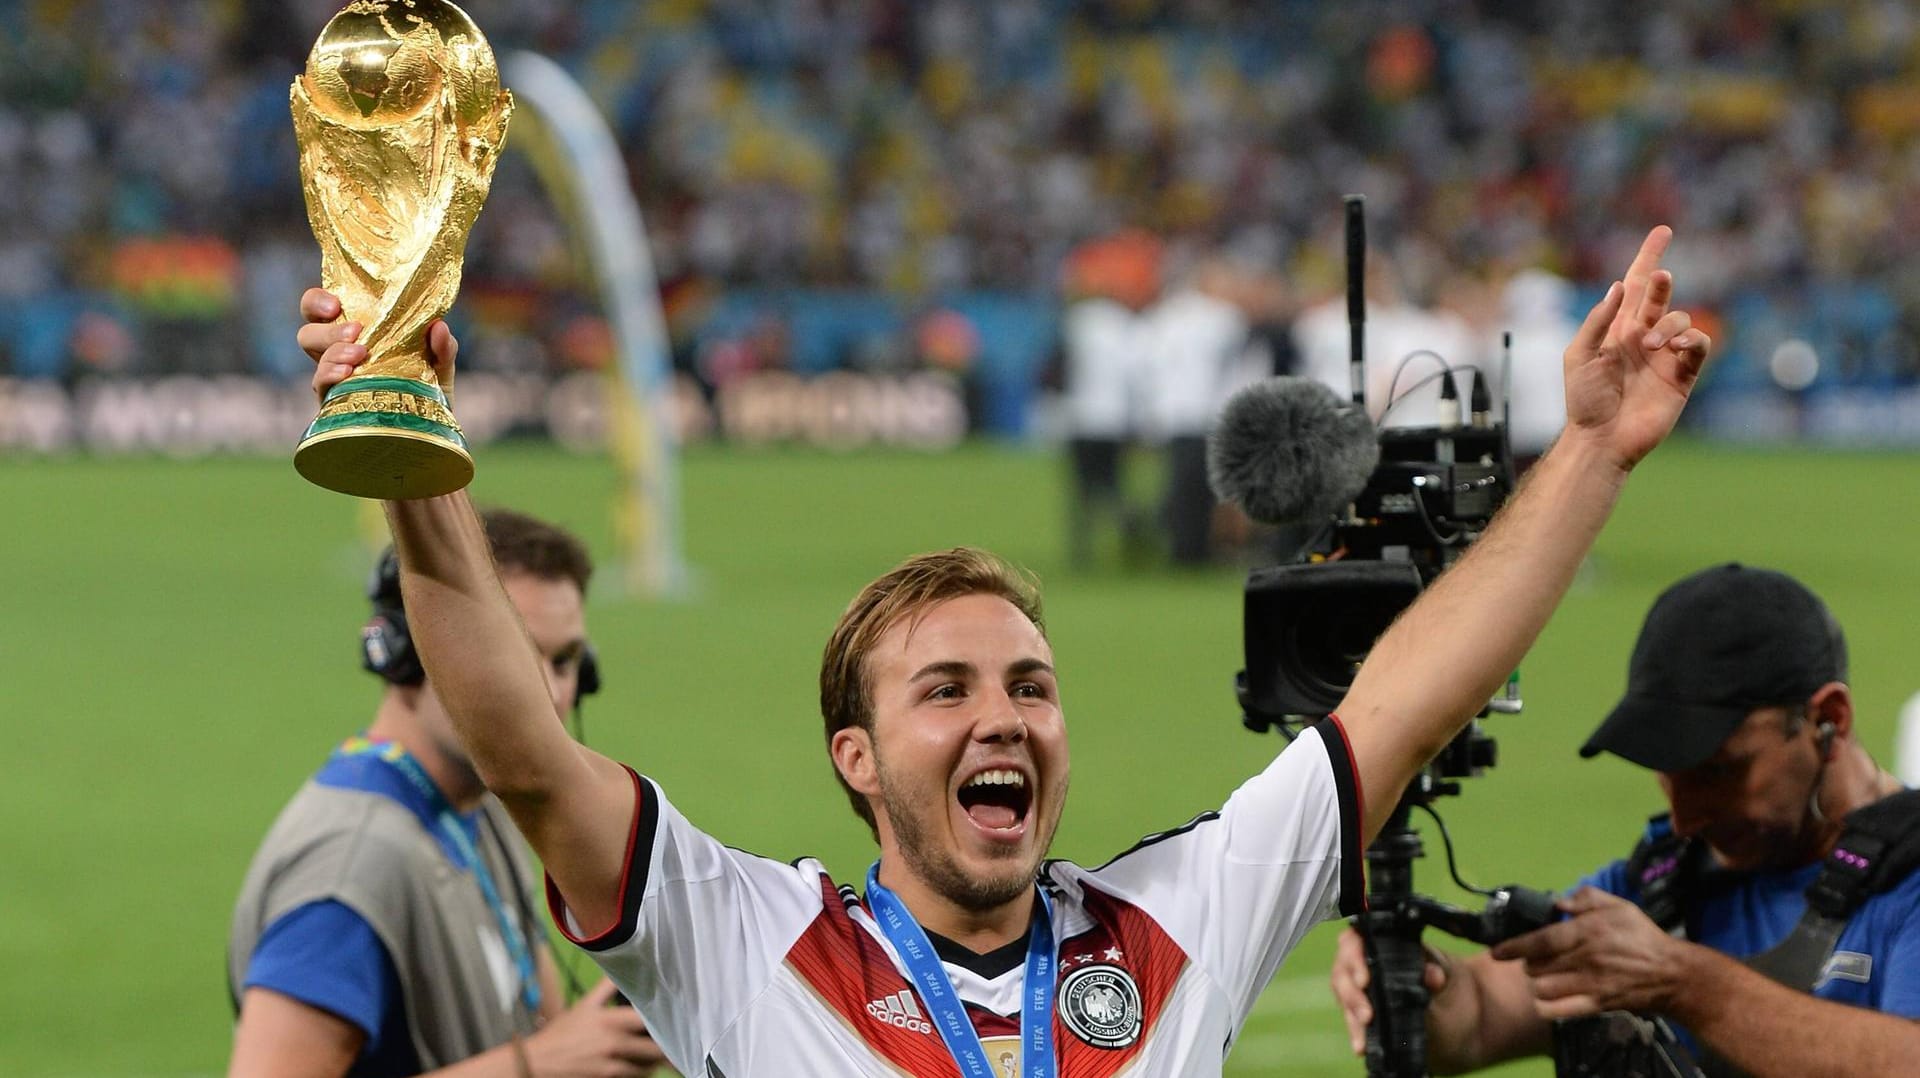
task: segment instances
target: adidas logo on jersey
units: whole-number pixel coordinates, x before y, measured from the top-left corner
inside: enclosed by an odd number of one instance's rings
[[[870,1001],[867,1005],[867,1012],[876,1019],[886,1024],[911,1032],[924,1034],[933,1032],[933,1027],[924,1019],[911,990],[902,990],[884,998]]]

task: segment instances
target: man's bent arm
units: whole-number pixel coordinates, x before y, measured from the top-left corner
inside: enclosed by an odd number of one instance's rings
[[[1826,1000],[1781,985],[1721,953],[1697,944],[1683,944],[1671,1003],[1660,1011],[1752,1078],[1869,1078],[1906,1072],[1920,1056],[1920,1021]],[[1483,952],[1449,964],[1447,992],[1470,992],[1471,1000],[1447,1009],[1463,1021],[1448,1026],[1437,998],[1428,1025],[1429,1062],[1436,1074],[1466,1074],[1506,1060],[1545,1052],[1550,1046],[1550,1018],[1538,1012],[1521,962],[1500,962]],[[1543,1005],[1550,1015],[1565,1018],[1592,1011],[1592,1006],[1569,1001],[1569,1006]]]
[[[1920,1058],[1920,1021],[1823,999],[1783,986],[1722,953],[1689,943],[1680,950],[1678,989],[1664,1012],[1695,1035],[1704,1044],[1754,1078],[1867,1078],[1912,1072]]]
[[[409,627],[431,686],[453,719],[459,739],[485,785],[500,798],[554,880],[584,932],[597,933],[616,921],[636,788],[623,767],[577,744],[566,732],[554,705],[539,655],[496,575],[484,530],[465,492],[440,497],[387,503]]]
[[[367,1035],[354,1023],[275,991],[256,987],[247,989],[235,1029],[234,1046],[228,1070],[229,1078],[342,1078],[350,1072],[365,1043]],[[525,1072],[513,1046],[505,1045],[427,1074],[421,1078],[521,1078]]]
[[[1543,1054],[1552,1048],[1551,1024],[1536,1013],[1532,994],[1522,963],[1496,961],[1484,950],[1469,957],[1448,957],[1446,992],[1460,992],[1460,1003],[1448,1008],[1437,997],[1428,1015],[1428,1061],[1436,1075],[1469,1073],[1512,1059]]]
[[[1464,957],[1428,947],[1423,982],[1431,994],[1426,1013],[1427,1065],[1438,1075],[1470,1073],[1503,1061],[1548,1052],[1552,1043],[1550,1023],[1538,1013],[1531,985],[1521,961],[1498,961],[1485,951]],[[1371,978],[1358,933],[1350,927],[1339,936],[1329,983],[1341,1011],[1355,1056],[1363,1053],[1365,1032],[1375,1013],[1367,992]]]

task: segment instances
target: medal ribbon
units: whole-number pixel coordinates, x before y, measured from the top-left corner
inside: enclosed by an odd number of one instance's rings
[[[906,966],[909,977],[964,1078],[997,1078],[981,1041],[927,935],[895,895],[878,881],[878,861],[868,873],[867,899],[877,921]],[[1030,930],[1022,994],[1020,1078],[1056,1078],[1052,1031],[1057,959],[1051,921],[1051,904],[1044,890],[1038,890],[1039,907]]]

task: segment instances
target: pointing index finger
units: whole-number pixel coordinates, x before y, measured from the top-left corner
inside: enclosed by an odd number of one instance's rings
[[[1658,225],[1650,231],[1627,271],[1626,278],[1630,288],[1637,283],[1643,287],[1659,264],[1671,241],[1673,231],[1668,225]]]
[[[1622,279],[1625,289],[1622,309],[1626,319],[1638,319],[1643,308],[1643,300],[1647,299],[1654,274],[1671,240],[1673,230],[1661,224],[1649,232]],[[1623,329],[1627,326],[1624,322],[1616,328]]]

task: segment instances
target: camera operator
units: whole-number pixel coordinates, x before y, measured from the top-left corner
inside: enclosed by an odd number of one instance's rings
[[[1586,757],[1606,750],[1656,772],[1671,812],[1654,820],[1634,856],[1603,868],[1559,904],[1567,918],[1468,958],[1429,953],[1428,1061],[1438,1073],[1458,1073],[1551,1048],[1553,1038],[1579,1037],[1576,1025],[1553,1032],[1552,1021],[1620,1010],[1677,1022],[1715,1073],[1744,1073],[1758,1078],[1909,1073],[1920,1053],[1920,900],[1920,872],[1884,877],[1845,918],[1818,920],[1838,936],[1802,943],[1807,894],[1837,846],[1871,849],[1852,840],[1849,815],[1871,804],[1898,812],[1895,836],[1919,823],[1903,799],[1885,801],[1901,787],[1855,740],[1844,637],[1825,605],[1800,583],[1778,572],[1729,564],[1701,571],[1673,585],[1652,605],[1633,652],[1626,695],[1580,751]],[[1372,1010],[1365,990],[1369,976],[1355,932],[1341,938],[1331,978],[1357,1052]],[[1578,1061],[1578,1044],[1563,1044],[1559,1054]]]
[[[1070,764],[1060,688],[1032,583],[993,556],[962,549],[913,558],[863,589],[836,625],[822,662],[821,696],[829,757],[855,809],[871,826],[881,850],[864,895],[835,885],[817,861],[778,862],[729,849],[681,816],[654,782],[569,740],[553,718],[537,656],[497,582],[466,494],[386,504],[421,655],[473,764],[545,861],[557,920],[635,1001],[671,1061],[685,1073],[715,1075],[958,1073],[973,1076],[1092,1074],[1216,1075],[1260,991],[1310,924],[1360,903],[1360,850],[1382,827],[1403,789],[1502,684],[1555,607],[1635,464],[1671,431],[1710,346],[1683,311],[1669,311],[1672,277],[1656,267],[1672,233],[1659,227],[1566,348],[1569,429],[1484,537],[1381,637],[1336,718],[1299,737],[1218,811],[1148,839],[1097,870],[1044,859],[1065,800]],[[366,358],[349,325],[309,324],[300,332],[322,393]],[[439,324],[428,339],[442,385],[451,385],[455,345]],[[302,302],[311,323],[339,316],[331,297],[314,289]]]

